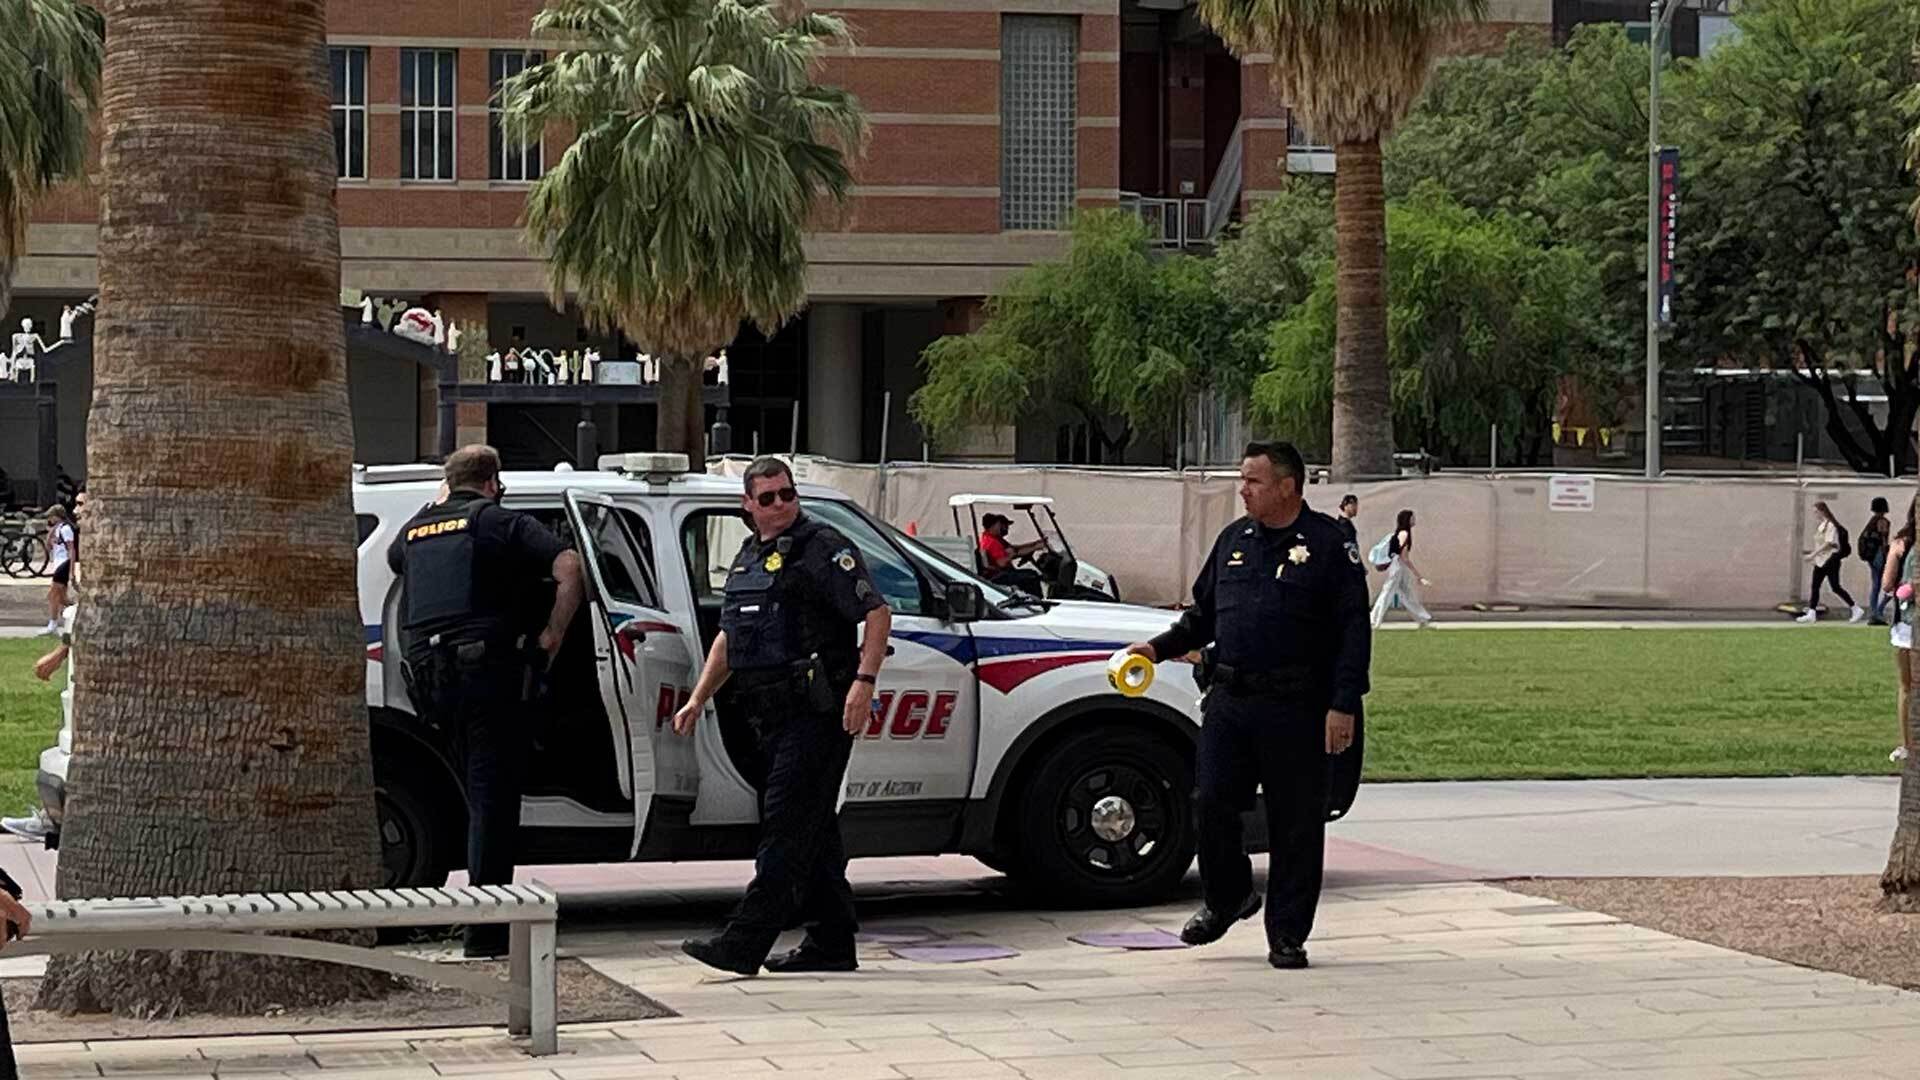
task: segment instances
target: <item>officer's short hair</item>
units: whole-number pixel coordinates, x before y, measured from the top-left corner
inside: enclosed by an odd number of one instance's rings
[[[1281,476],[1295,478],[1297,487],[1303,490],[1307,482],[1305,462],[1301,454],[1291,443],[1282,441],[1255,441],[1248,443],[1243,458],[1263,457],[1269,460]]]
[[[1358,501],[1357,495],[1348,492],[1340,501],[1339,506],[1343,508],[1349,505],[1357,505]]]
[[[488,482],[497,480],[501,467],[501,461],[497,449],[487,445],[475,444],[461,448],[448,457],[444,467],[444,478],[449,490],[463,490],[480,491]]]
[[[775,479],[784,478],[789,484],[793,484],[793,476],[790,468],[786,462],[775,456],[762,456],[754,460],[749,466],[744,475],[744,491],[748,494],[752,493],[754,482],[759,479]]]

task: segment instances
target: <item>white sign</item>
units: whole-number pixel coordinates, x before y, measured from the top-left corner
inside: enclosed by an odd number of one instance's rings
[[[1548,492],[1549,510],[1557,511],[1591,512],[1595,506],[1596,483],[1593,476],[1556,475],[1549,478]]]
[[[603,361],[595,367],[595,380],[604,385],[640,385],[642,381],[641,364],[637,361]]]

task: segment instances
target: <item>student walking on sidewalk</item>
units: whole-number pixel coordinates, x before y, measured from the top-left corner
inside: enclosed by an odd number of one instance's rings
[[[1840,583],[1840,569],[1851,550],[1848,533],[1838,522],[1825,501],[1813,503],[1816,528],[1814,548],[1805,554],[1813,569],[1808,608],[1796,621],[1809,624],[1817,621],[1821,590],[1824,582],[1851,610],[1850,622],[1857,623],[1866,619],[1866,613]]]
[[[1396,600],[1424,627],[1432,622],[1433,618],[1420,599],[1418,587],[1431,584],[1411,561],[1415,515],[1411,509],[1403,509],[1398,515],[1395,531],[1389,542],[1387,575],[1371,612],[1371,624],[1377,630]]]

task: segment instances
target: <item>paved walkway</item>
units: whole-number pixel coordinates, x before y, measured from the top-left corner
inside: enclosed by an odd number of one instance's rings
[[[1276,973],[1264,964],[1262,935],[1247,925],[1208,949],[1126,953],[1077,945],[1066,938],[1085,929],[1176,929],[1189,911],[1187,902],[1126,913],[1038,913],[959,906],[913,918],[954,940],[989,942],[1021,951],[1015,959],[954,966],[902,961],[869,944],[859,975],[738,979],[715,976],[682,957],[673,946],[692,926],[672,922],[563,932],[561,950],[673,1007],[679,1019],[563,1027],[559,1057],[533,1060],[496,1030],[419,1031],[25,1046],[20,1052],[29,1080],[92,1076],[413,1078],[446,1075],[554,1080],[1020,1078],[1084,1080],[1286,1076],[1315,1078],[1594,1077],[1666,1078],[1909,1077],[1920,1048],[1920,996],[1725,951],[1479,884],[1345,887],[1328,893],[1308,972]]]

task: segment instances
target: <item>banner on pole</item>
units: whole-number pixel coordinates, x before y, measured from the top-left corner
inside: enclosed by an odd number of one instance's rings
[[[1674,269],[1676,252],[1677,196],[1679,150],[1668,146],[1660,150],[1658,171],[1659,183],[1659,207],[1657,244],[1658,258],[1658,323],[1662,326],[1672,326],[1675,291]]]

